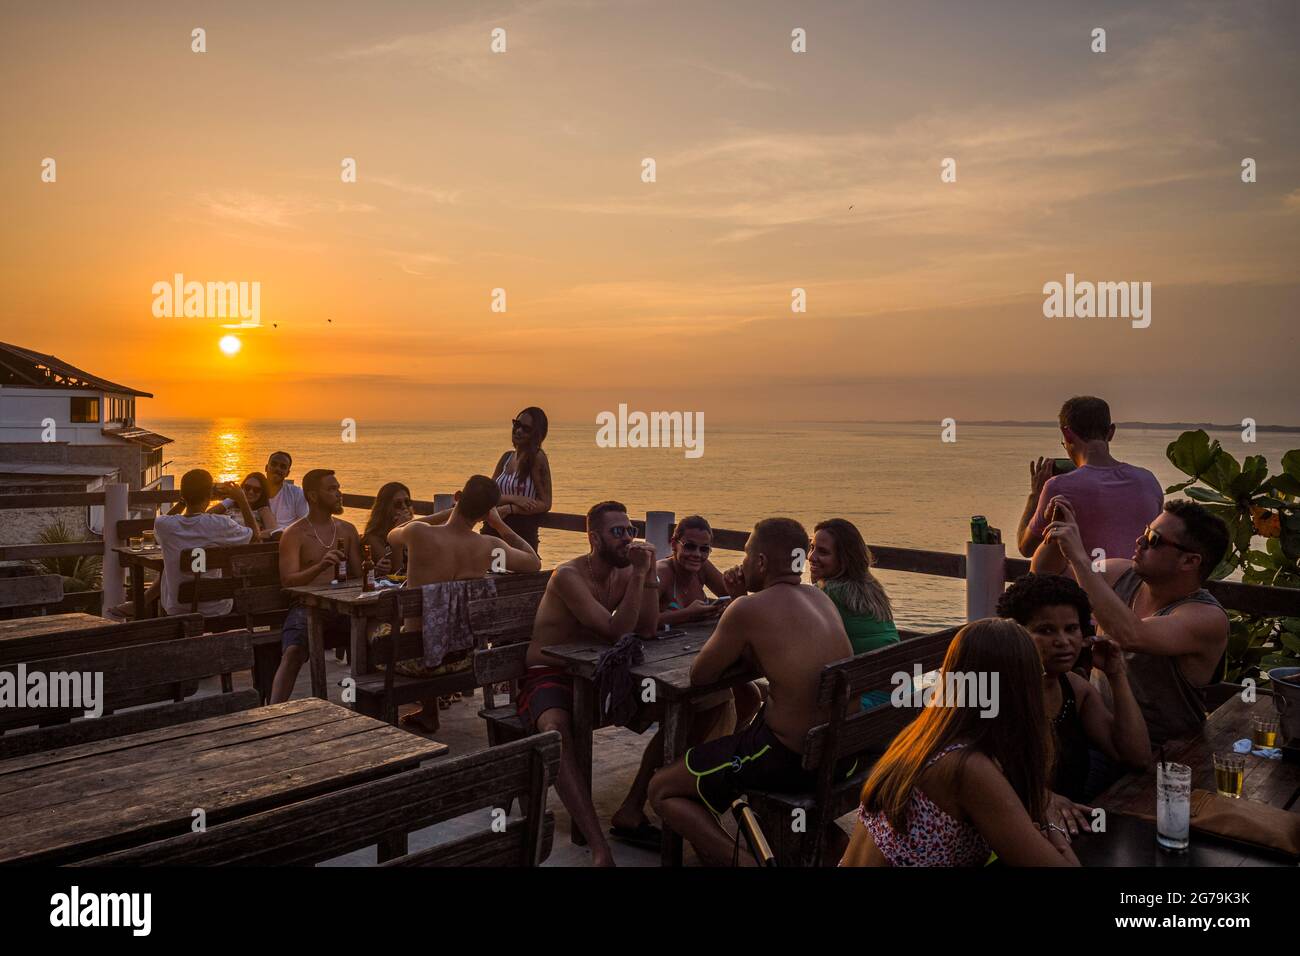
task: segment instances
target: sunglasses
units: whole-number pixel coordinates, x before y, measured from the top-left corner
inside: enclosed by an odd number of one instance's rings
[[[636,536],[636,526],[628,525],[626,526],[615,526],[608,529],[614,537],[620,539],[625,538],[634,539]]]
[[[1139,546],[1145,549],[1156,549],[1165,544],[1185,553],[1196,553],[1195,549],[1184,546],[1166,538],[1159,532],[1148,526],[1138,541]]]
[[[516,430],[520,430],[528,434],[531,434],[533,430],[533,426],[525,423],[518,419],[512,419],[512,429]]]
[[[683,550],[690,552],[698,552],[704,555],[708,555],[712,549],[710,545],[702,545],[692,542],[684,541],[679,544]]]

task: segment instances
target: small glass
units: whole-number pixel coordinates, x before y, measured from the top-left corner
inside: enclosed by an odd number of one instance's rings
[[[1213,757],[1217,793],[1222,796],[1237,799],[1241,797],[1243,788],[1245,762],[1245,756],[1237,753],[1216,753]]]
[[[152,548],[156,546],[155,534],[153,530],[145,530],[142,535],[143,541],[143,546],[146,548]]]
[[[1185,764],[1171,763],[1157,763],[1157,783],[1156,788],[1157,808],[1157,843],[1164,849],[1177,852],[1185,851],[1189,844],[1191,779],[1191,768]]]
[[[1258,748],[1274,748],[1278,747],[1279,722],[1275,717],[1255,716],[1252,720],[1252,744]]]
[[[129,549],[133,552],[139,552],[142,548],[143,537],[139,536],[133,536],[129,538]]]

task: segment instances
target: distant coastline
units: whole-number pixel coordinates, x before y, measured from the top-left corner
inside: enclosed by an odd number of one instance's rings
[[[1151,428],[1188,430],[1225,431],[1241,432],[1242,426],[1238,424],[1228,425],[1202,422],[1198,423],[1174,422],[1115,422],[1117,428]],[[959,424],[971,426],[1010,427],[1058,427],[1058,421],[963,421]],[[855,420],[820,421],[824,424],[903,424],[934,425],[932,420]],[[1256,432],[1283,433],[1300,433],[1300,425],[1293,426],[1281,425],[1256,425]]]

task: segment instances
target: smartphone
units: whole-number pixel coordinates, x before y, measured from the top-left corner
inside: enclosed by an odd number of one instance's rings
[[[1076,469],[1076,466],[1072,460],[1068,458],[1052,458],[1052,476],[1065,474]]]

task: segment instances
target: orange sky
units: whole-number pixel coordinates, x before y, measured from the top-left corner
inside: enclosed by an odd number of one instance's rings
[[[1089,390],[1108,396],[1119,419],[1297,423],[1300,187],[1295,4],[1058,4],[660,3],[542,3],[192,4],[63,4],[5,12],[1,38],[2,120],[4,339],[157,394],[141,415],[494,420],[536,403],[558,420],[585,420],[619,405],[703,411],[714,420],[953,418],[1051,419],[1063,396]],[[221,319],[153,317],[151,287],[178,272],[195,281],[260,281],[262,328],[243,331],[237,357],[218,352]],[[1096,281],[1151,281],[1153,325],[1138,331],[1123,320],[1044,319],[1042,285],[1070,273]],[[1092,27],[1107,28],[1108,52],[1089,52]],[[790,313],[791,288],[807,289],[808,313]],[[790,52],[791,28],[807,29],[808,53]],[[1257,159],[1258,183],[1241,183],[1240,160]],[[507,53],[489,52],[492,28],[507,29]],[[942,158],[957,159],[957,183],[939,181]],[[357,159],[358,182],[340,182],[342,158]],[[508,313],[488,310],[495,287],[507,289]],[[57,183],[40,182],[42,158],[56,158]],[[641,158],[657,160],[657,183],[641,182]],[[207,30],[207,53],[190,52],[193,27]]]

